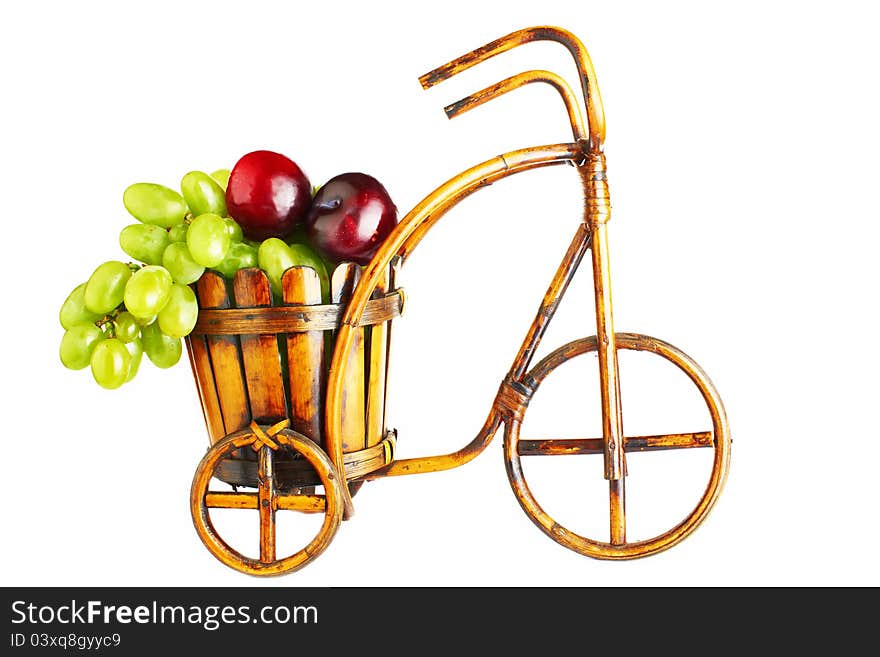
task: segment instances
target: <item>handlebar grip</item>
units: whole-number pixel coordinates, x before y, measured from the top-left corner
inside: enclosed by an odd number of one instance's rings
[[[605,126],[604,111],[594,70],[587,50],[581,41],[572,33],[561,28],[550,26],[538,26],[515,31],[455,59],[420,76],[419,80],[423,87],[427,89],[479,63],[520,45],[536,41],[548,40],[557,42],[565,46],[574,59],[579,75],[583,98],[589,129],[589,150],[595,153],[602,152],[605,136]]]

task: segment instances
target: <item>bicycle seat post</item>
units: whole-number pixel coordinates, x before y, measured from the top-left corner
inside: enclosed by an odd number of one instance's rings
[[[606,172],[604,154],[600,151],[590,151],[584,164],[578,166],[584,190],[584,219],[592,233],[592,264],[594,283],[594,292],[602,413],[604,453],[604,476],[609,482],[610,506],[610,535],[612,544],[623,544],[626,540],[625,507],[625,490],[624,479],[626,472],[618,364],[613,318],[607,231],[607,224],[611,216],[610,198]]]

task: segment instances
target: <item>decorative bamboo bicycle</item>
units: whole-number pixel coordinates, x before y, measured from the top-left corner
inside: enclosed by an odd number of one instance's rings
[[[585,128],[578,99],[564,79],[548,71],[526,71],[445,107],[450,118],[526,84],[543,81],[556,89],[564,102],[573,134],[572,142],[532,147],[506,153],[469,168],[437,188],[405,216],[365,268],[343,263],[333,274],[333,304],[321,304],[320,285],[312,270],[294,267],[283,278],[283,304],[274,306],[265,276],[258,269],[239,271],[230,296],[221,278],[207,272],[197,284],[201,316],[187,344],[212,445],[196,470],[190,495],[195,528],[208,550],[229,567],[254,575],[274,575],[299,569],[323,552],[353,510],[353,498],[363,481],[456,468],[483,452],[503,423],[505,469],[512,488],[525,514],[552,540],[580,554],[601,559],[629,559],[655,554],[682,541],[704,520],[721,493],[729,466],[731,442],[723,404],[709,378],[691,358],[668,343],[646,335],[614,332],[607,232],[610,205],[603,146],[605,131],[603,110],[593,67],[585,47],[573,34],[555,27],[536,27],[513,32],[421,76],[425,89],[493,56],[530,42],[548,39],[564,45],[573,56],[579,74],[587,120]],[[467,195],[497,180],[529,169],[558,164],[574,164],[583,183],[584,213],[521,346],[503,380],[482,429],[466,446],[450,454],[394,460],[395,431],[386,430],[384,406],[392,319],[402,312],[404,295],[396,285],[401,265],[438,220]],[[708,447],[715,451],[708,483],[694,509],[674,527],[648,540],[627,541],[625,505],[626,452]],[[691,379],[708,408],[712,426],[704,431],[634,437],[623,434],[618,359],[619,349],[651,352],[671,362]],[[535,499],[524,476],[520,459],[532,455],[602,454],[609,487],[610,529],[607,541],[580,536],[553,520]],[[532,396],[546,377],[567,360],[591,352],[597,353],[602,413],[602,438],[526,440],[519,433]],[[532,366],[533,355],[585,253],[591,251],[596,323],[596,335],[566,343]],[[257,509],[260,517],[259,558],[247,557],[222,540],[211,521],[211,508]],[[325,515],[317,535],[300,551],[281,559],[276,556],[276,512],[283,509]],[[232,485],[232,492],[209,491],[212,477]],[[323,365],[333,347],[329,370]]]

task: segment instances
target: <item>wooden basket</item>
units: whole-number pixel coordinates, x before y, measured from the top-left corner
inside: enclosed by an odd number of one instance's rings
[[[214,271],[206,271],[194,286],[200,309],[197,325],[185,340],[200,399],[211,445],[231,434],[249,429],[252,423],[266,427],[287,419],[290,429],[323,446],[325,386],[337,327],[362,270],[354,263],[342,263],[331,273],[329,299],[322,298],[321,281],[313,268],[292,266],[282,277],[280,295],[273,295],[266,273],[256,268],[241,269],[230,282]],[[357,336],[349,356],[342,408],[345,477],[350,482],[393,461],[394,434],[385,429],[385,405],[391,320],[402,312],[402,291],[393,289],[393,273],[389,268],[383,285],[376,289],[356,330]],[[276,488],[285,492],[308,492],[321,481],[309,462],[291,450],[279,450],[275,463]],[[235,487],[258,487],[258,455],[253,449],[239,449],[217,466],[213,476]]]

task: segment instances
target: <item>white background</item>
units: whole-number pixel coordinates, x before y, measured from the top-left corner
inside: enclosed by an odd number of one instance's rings
[[[542,2],[353,3],[209,2],[94,3],[3,3],[0,24],[4,321],[2,469],[4,497],[0,527],[0,581],[5,585],[359,586],[493,585],[879,585],[877,367],[878,115],[876,22],[863,3]],[[248,150],[271,148],[294,158],[317,184],[344,170],[364,170],[384,181],[403,214],[447,178],[502,151],[569,140],[562,105],[548,86],[530,86],[449,122],[442,106],[522,69],[547,67],[577,84],[568,54],[556,44],[525,45],[426,92],[416,79],[429,69],[515,29],[543,23],[564,26],[584,40],[595,66],[607,116],[606,150],[614,213],[610,231],[616,329],[654,334],[684,349],[706,369],[724,399],[734,439],[728,484],[707,521],[681,544],[648,559],[611,563],[576,555],[542,535],[519,509],[505,477],[500,435],[473,461],[453,471],[369,482],[355,499],[356,513],[321,556],[297,573],[263,581],[234,572],[207,553],[192,527],[187,501],[191,476],[208,443],[188,362],[162,372],[145,361],[136,381],[114,392],[97,388],[87,371],[68,372],[58,362],[58,309],[68,292],[104,260],[122,258],[116,235],[131,220],[120,203],[124,187],[142,179],[174,186],[187,170],[229,167]],[[410,306],[396,326],[388,422],[399,429],[399,456],[439,455],[465,445],[479,428],[579,217],[580,189],[572,168],[555,167],[511,177],[465,200],[433,229],[403,270]],[[700,495],[706,460],[694,453],[642,455],[631,460],[631,531],[665,531],[681,518]],[[624,423],[631,433],[695,429],[693,391],[660,366],[623,354]],[[536,436],[594,434],[596,378],[560,373],[551,394],[540,390],[527,421]],[[547,487],[546,499],[601,540],[607,503],[597,457],[570,457]],[[541,348],[543,352],[591,331],[591,274],[584,267]]]

